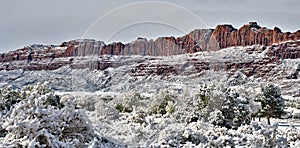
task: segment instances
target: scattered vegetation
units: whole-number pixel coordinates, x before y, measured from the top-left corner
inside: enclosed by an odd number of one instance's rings
[[[283,114],[284,104],[284,100],[281,96],[280,89],[272,84],[266,84],[261,87],[262,91],[257,99],[258,103],[253,101],[255,95],[252,96],[243,94],[243,91],[231,88],[225,84],[220,84],[214,83],[201,85],[197,94],[191,95],[188,89],[181,96],[169,91],[162,91],[158,94],[150,97],[146,97],[136,92],[128,93],[121,98],[111,97],[109,99],[97,96],[91,97],[74,98],[66,96],[62,97],[55,95],[47,85],[39,83],[35,86],[25,87],[19,90],[10,88],[0,88],[1,96],[0,145],[4,147],[111,147],[120,147],[123,142],[130,147],[217,147],[300,147],[300,132],[296,127],[292,126],[288,127],[286,131],[280,130],[277,124],[269,125],[254,121],[250,124],[250,115],[256,113],[262,117],[271,118],[280,118]],[[101,131],[104,135],[109,133],[118,140],[104,138],[94,131]],[[86,110],[90,117],[95,118],[91,122],[86,114]],[[136,143],[138,145],[130,145]]]

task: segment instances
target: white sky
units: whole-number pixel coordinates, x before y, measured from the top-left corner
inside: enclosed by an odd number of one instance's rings
[[[113,0],[109,1],[99,0],[20,0],[2,0],[0,7],[0,53],[10,50],[14,50],[30,44],[56,44],[73,39],[81,38],[91,24],[98,18],[111,10],[124,5],[142,1],[134,0]],[[250,21],[257,21],[259,25],[271,28],[277,26],[283,30],[293,32],[299,29],[300,11],[299,7],[300,5],[300,0],[184,0],[163,0],[166,2],[172,3],[187,9],[198,16],[209,28],[213,28],[218,24],[232,24],[236,29]],[[149,24],[131,26],[110,40],[111,41],[120,41],[127,42],[134,39],[138,36],[154,37],[168,35],[180,35],[180,32],[165,26],[157,26]],[[177,14],[169,17],[175,20],[178,19],[178,25],[184,25],[189,22],[179,22],[184,19]],[[107,28],[113,28],[109,25],[113,25],[117,22],[110,22],[106,20]],[[150,15],[149,12],[138,12],[140,16],[145,16]],[[101,39],[101,30],[99,31],[99,40],[104,38],[105,31],[104,31]],[[200,27],[194,25],[194,28],[203,28],[203,24],[199,24]],[[120,14],[120,20],[124,19],[124,15]],[[147,29],[149,32],[142,32]]]

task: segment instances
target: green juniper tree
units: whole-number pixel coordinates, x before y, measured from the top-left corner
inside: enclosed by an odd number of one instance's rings
[[[279,87],[274,85],[274,84],[269,83],[261,86],[262,94],[261,98],[258,99],[259,102],[261,102],[261,109],[258,114],[261,117],[266,117],[267,119],[268,124],[270,125],[270,118],[272,117],[276,118],[280,117],[285,114],[284,110],[285,104],[285,100],[282,98],[280,89]]]
[[[223,103],[222,102],[222,107],[219,109],[221,113],[222,116],[217,118],[219,120],[223,118],[223,122],[220,122],[214,125],[217,125],[225,127],[231,129],[231,128],[236,129],[243,124],[248,124],[250,123],[250,119],[249,100],[246,98],[241,98],[238,93],[229,89],[228,90],[227,92],[224,92],[225,96],[224,95],[225,99]],[[214,119],[210,120],[213,121]]]

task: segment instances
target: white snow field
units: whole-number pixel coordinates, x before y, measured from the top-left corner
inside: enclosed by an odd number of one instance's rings
[[[300,59],[287,59],[276,65],[261,65],[261,67],[275,66],[262,77],[254,76],[248,77],[240,70],[226,72],[224,62],[235,62],[235,63],[259,60],[266,57],[266,51],[247,53],[247,50],[254,48],[262,48],[259,46],[250,46],[246,47],[232,47],[213,52],[204,52],[166,57],[134,56],[101,56],[120,65],[103,70],[73,69],[69,66],[65,66],[56,70],[28,71],[20,70],[0,71],[0,147],[300,147],[300,79],[285,79],[289,74],[298,70]],[[267,121],[263,116],[259,122],[257,116],[253,122],[250,117],[260,110],[262,105],[254,101],[262,98],[262,86],[269,83],[273,84],[281,90],[282,97],[285,101],[283,107],[286,114],[280,117],[271,118],[271,125],[267,125]],[[173,66],[178,72],[177,74],[156,75],[146,73],[151,69],[151,65],[164,65]],[[192,64],[194,60],[210,63],[210,70],[196,71]],[[99,57],[74,57],[74,63],[86,62]],[[138,72],[130,71],[141,65],[148,65]],[[48,82],[47,84],[37,82]]]

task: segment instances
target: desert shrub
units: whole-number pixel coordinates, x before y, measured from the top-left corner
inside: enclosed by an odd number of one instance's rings
[[[300,145],[300,130],[295,127],[296,126],[291,125],[288,129],[287,127],[286,133],[287,137],[287,141],[288,141],[290,147],[299,147]]]
[[[132,122],[137,123],[145,123],[145,120],[146,114],[140,113],[136,114],[134,114],[130,119]]]
[[[42,95],[49,93],[46,100],[44,105],[48,105],[55,106],[61,108],[63,107],[63,104],[60,103],[60,98],[58,95],[54,95],[54,93],[50,91],[51,89],[47,84],[46,82],[44,83],[37,83],[36,85],[32,86],[25,86],[21,89],[12,89],[12,87],[10,87],[0,88],[0,114],[4,115],[10,110],[14,107],[15,104],[31,96],[35,96]]]
[[[222,113],[221,111],[216,109],[216,110],[210,113],[210,116],[208,120],[209,120],[209,123],[216,125],[223,125],[224,123],[225,118]]]
[[[171,101],[169,101],[168,100],[167,105],[165,108],[166,112],[170,114],[174,113],[176,110],[176,105],[178,104]]]
[[[196,110],[200,112],[201,117],[204,121],[208,121],[208,117],[209,117],[211,112],[215,111],[217,109],[221,109],[222,105],[224,101],[224,92],[226,91],[226,87],[221,84],[217,84],[219,85],[213,83],[209,84],[204,84],[200,85],[199,92],[194,96],[194,100],[196,100],[197,101],[196,106]]]
[[[15,90],[10,87],[6,87],[4,88],[0,88],[0,114],[6,114],[13,106],[15,104],[19,102],[25,98],[26,96],[26,94],[25,93],[20,91],[21,90]]]
[[[146,98],[140,95],[142,94],[135,92],[131,92],[133,93],[128,94],[123,97],[122,102],[116,103],[115,108],[121,112],[132,112],[135,107],[140,106],[142,102],[140,101],[145,99]]]
[[[247,76],[241,72],[236,72],[235,74],[230,77],[227,81],[227,84],[230,86],[235,86],[242,85],[248,82],[249,80]]]
[[[172,95],[170,92],[166,91],[162,91],[158,94],[160,95],[155,96],[155,97],[151,103],[151,109],[152,113],[157,114],[163,114],[170,113],[170,114],[175,112],[176,108],[176,105],[175,100],[176,96]]]
[[[47,105],[46,107],[44,104],[46,101],[46,97],[42,97],[40,98],[29,98],[18,103],[9,116],[8,116],[3,124],[3,128],[8,131],[7,132],[2,144],[8,146],[26,146],[30,147],[34,146],[41,147],[52,146],[56,147],[75,146],[82,146],[86,143],[92,140],[94,136],[92,130],[89,126],[87,122],[88,121],[84,114],[79,110],[75,110],[75,106],[71,104],[67,104],[64,108],[60,109]]]
[[[130,106],[126,104],[117,103],[115,107],[116,109],[123,113],[126,112],[132,112],[133,110],[134,109]]]
[[[158,143],[154,142],[150,146],[179,147],[283,147],[294,146],[298,144],[296,139],[289,141],[287,139],[287,133],[282,131],[278,129],[277,125],[271,126],[255,123],[251,125],[243,125],[234,130],[223,127],[219,127],[213,126],[201,121],[198,121],[184,126],[186,127],[181,127],[177,125],[164,129],[169,131],[167,135],[161,135]],[[292,130],[294,131],[289,133],[290,137],[294,137],[299,134],[299,131]]]
[[[197,107],[204,121],[208,121],[213,124],[216,125],[229,128],[236,128],[241,125],[250,123],[250,110],[249,99],[239,97],[239,95],[236,91],[229,89],[227,85],[221,84],[213,84],[207,85],[205,84],[201,86],[199,91],[197,95],[196,93],[195,99],[198,100],[198,105]]]
[[[4,130],[4,134],[1,133],[3,138],[0,141],[0,145],[4,147],[86,147],[93,144],[100,145],[108,141],[94,133],[94,129],[84,111],[80,109],[76,109],[74,103],[69,101],[62,105],[60,104],[59,97],[55,95],[51,91],[46,89],[47,87],[38,83],[36,86],[27,87],[22,90],[28,97],[16,103],[7,114],[0,119],[0,129]]]
[[[300,112],[295,112],[291,113],[292,118],[295,119],[300,119]]]

